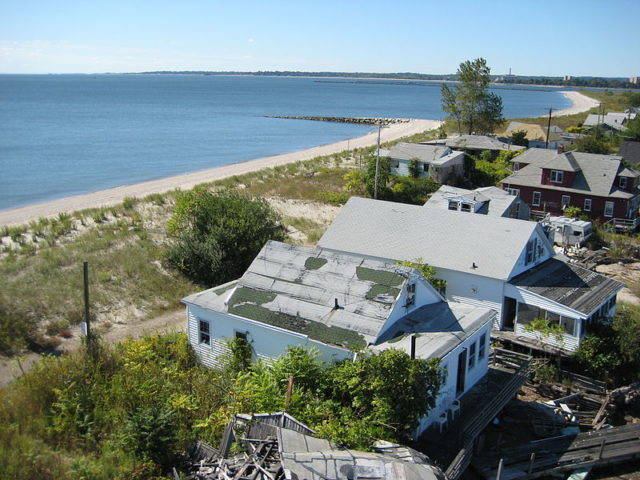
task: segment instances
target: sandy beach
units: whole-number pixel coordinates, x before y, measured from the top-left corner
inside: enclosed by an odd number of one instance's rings
[[[598,101],[583,94],[575,91],[562,91],[561,93],[567,98],[572,101],[573,105],[570,107],[565,109],[552,112],[552,117],[555,117],[565,115],[570,115],[585,112],[599,105]],[[540,117],[545,117],[548,115],[543,115]]]
[[[141,198],[154,193],[161,193],[179,188],[188,190],[199,184],[213,181],[262,169],[336,153],[351,149],[375,145],[377,141],[377,131],[366,135],[339,142],[275,156],[262,158],[215,168],[171,177],[118,187],[13,209],[0,211],[0,225],[20,225],[42,217],[53,217],[62,212],[70,212],[90,208],[109,206],[119,203],[126,197],[137,197]],[[413,119],[406,122],[393,124],[381,130],[381,143],[440,127],[441,122],[433,120]]]
[[[119,203],[126,197],[137,197],[141,198],[154,193],[161,193],[175,189],[190,189],[196,185],[250,172],[261,169],[309,159],[319,156],[334,154],[345,150],[375,145],[377,141],[377,131],[363,136],[335,143],[284,154],[252,160],[206,170],[98,191],[18,208],[0,211],[0,226],[24,224],[41,217],[53,217],[62,212],[70,212],[90,208],[109,206]],[[442,122],[433,120],[413,119],[406,122],[392,124],[382,130],[381,141],[385,142],[439,127]],[[552,116],[566,115],[584,112],[598,105],[597,101],[575,91],[563,91],[562,93],[574,103],[571,107],[553,112]]]

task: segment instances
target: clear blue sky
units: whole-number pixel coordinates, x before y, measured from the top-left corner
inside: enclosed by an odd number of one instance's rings
[[[640,75],[640,0],[507,0],[437,0],[394,1],[362,0],[221,1],[207,0],[0,0],[0,73],[58,73],[133,72],[155,70],[228,70],[245,71],[268,70],[454,73],[461,61],[485,57],[495,74],[507,73],[510,67],[515,74],[620,76],[625,77]]]

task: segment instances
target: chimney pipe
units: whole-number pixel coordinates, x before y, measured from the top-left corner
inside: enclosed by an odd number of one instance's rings
[[[416,337],[414,333],[410,338],[411,338],[410,351],[410,357],[411,359],[415,359],[415,353],[416,341]]]
[[[338,310],[340,307],[339,308],[338,298],[334,298],[334,310]]]

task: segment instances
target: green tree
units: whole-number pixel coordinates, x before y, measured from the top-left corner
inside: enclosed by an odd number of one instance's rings
[[[418,178],[420,175],[420,162],[416,159],[411,159],[408,165],[408,169],[409,173],[412,178]]]
[[[277,214],[264,199],[251,198],[235,193],[213,193],[204,189],[195,189],[178,196],[174,213],[168,224],[168,231],[177,238],[169,249],[168,258],[171,263],[195,281],[211,287],[240,277],[267,240],[284,240],[284,229]]]
[[[576,139],[574,146],[577,151],[586,153],[603,154],[609,154],[611,151],[611,143],[609,138],[603,133],[601,129],[597,128],[589,134],[581,138]]]
[[[525,137],[527,137],[527,132],[523,130],[519,130],[521,131],[514,131],[511,136],[511,140],[513,145],[523,146],[528,148],[529,144],[529,140]]]
[[[502,113],[502,99],[496,94],[489,92],[490,70],[484,58],[479,58],[472,61],[466,61],[460,64],[457,73],[460,84],[456,87],[443,84],[441,88],[442,100],[442,110],[448,114],[450,119],[457,120],[459,131],[462,131],[462,126],[470,134],[475,132],[484,133],[489,133],[505,122]]]

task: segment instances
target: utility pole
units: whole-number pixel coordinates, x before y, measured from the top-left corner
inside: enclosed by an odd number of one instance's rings
[[[548,147],[550,131],[551,122],[552,108],[549,109],[548,124],[547,134],[546,136],[545,149],[549,148]]]
[[[380,156],[380,146],[381,128],[381,124],[382,123],[378,122],[378,131],[377,146],[376,161],[376,165],[374,185],[374,199],[377,199],[378,185],[379,168]]]
[[[90,320],[89,297],[89,287],[88,266],[88,262],[84,261],[83,264],[84,292],[84,315],[85,329],[87,352],[91,355],[93,354],[93,350]]]

